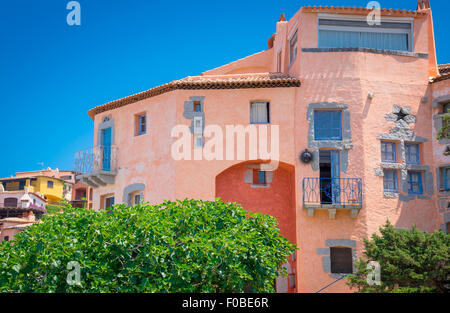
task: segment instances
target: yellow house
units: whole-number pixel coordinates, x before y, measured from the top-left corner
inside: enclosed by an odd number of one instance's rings
[[[37,176],[35,177],[15,177],[0,179],[0,183],[2,183],[4,187],[5,191],[16,191],[23,190],[28,187],[29,192],[39,193],[43,195],[48,202],[61,202],[64,198],[65,191],[70,189],[70,183],[60,179],[44,176]]]

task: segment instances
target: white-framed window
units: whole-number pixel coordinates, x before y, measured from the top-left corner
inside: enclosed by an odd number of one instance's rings
[[[298,30],[296,30],[294,34],[290,40],[289,45],[289,64],[292,65],[296,59],[297,58],[298,48]]]
[[[352,17],[335,15],[319,14],[318,19],[318,48],[370,48],[374,49],[412,52],[413,48],[413,20],[408,18],[381,18],[381,25],[369,25],[365,16],[357,17]]]

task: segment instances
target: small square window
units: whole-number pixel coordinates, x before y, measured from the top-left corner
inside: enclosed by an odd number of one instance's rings
[[[331,269],[331,273],[342,274],[348,274],[353,273],[353,269],[352,248],[340,248],[332,247],[330,249]]]
[[[405,159],[407,164],[420,164],[420,158],[419,149],[419,145],[417,144],[405,144],[405,155],[406,159]]]
[[[382,162],[391,162],[395,163],[397,162],[396,149],[396,143],[390,142],[381,142],[381,158]]]
[[[423,173],[419,172],[410,171],[409,173],[408,171],[408,193],[411,194],[422,194],[423,192],[422,178],[422,174]]]
[[[253,124],[269,124],[270,122],[270,112],[269,107],[270,107],[268,102],[252,102],[250,105],[250,123]]]
[[[136,205],[140,204],[142,200],[141,198],[141,194],[138,194],[134,196],[134,204]]]
[[[111,209],[112,207],[115,203],[115,198],[113,197],[106,197],[105,200],[105,209]]]
[[[202,112],[202,108],[201,103],[200,101],[194,101],[194,112]]]
[[[54,188],[54,182],[52,181],[48,181],[47,184],[47,188],[52,189]]]
[[[398,180],[397,171],[395,170],[384,170],[384,175],[383,179],[384,189],[385,192],[392,192],[397,193],[398,191]]]
[[[297,47],[298,42],[297,44],[298,39],[297,34],[298,34],[298,30],[297,29],[291,40],[290,41],[290,65],[292,65],[296,59],[298,50]]]
[[[314,130],[315,140],[342,140],[342,111],[338,110],[318,110],[314,112]]]

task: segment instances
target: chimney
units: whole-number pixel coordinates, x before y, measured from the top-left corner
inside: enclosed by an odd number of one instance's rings
[[[429,0],[417,0],[417,10],[421,10],[430,9],[430,4]]]

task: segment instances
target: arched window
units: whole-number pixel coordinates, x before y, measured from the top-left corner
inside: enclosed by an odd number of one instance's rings
[[[17,207],[18,202],[17,198],[5,198],[4,203],[4,207],[8,207],[9,209],[9,207],[13,208]]]

